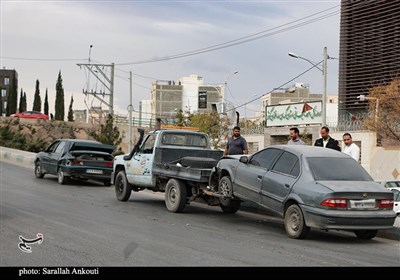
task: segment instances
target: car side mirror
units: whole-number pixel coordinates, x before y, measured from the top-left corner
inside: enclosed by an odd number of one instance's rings
[[[248,157],[246,156],[241,156],[239,160],[242,164],[243,163],[247,164],[248,162]]]

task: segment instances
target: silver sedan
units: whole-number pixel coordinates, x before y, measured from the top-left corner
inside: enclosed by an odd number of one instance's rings
[[[289,237],[298,239],[305,238],[311,228],[317,228],[327,230],[349,230],[354,232],[359,239],[370,239],[376,236],[378,230],[392,228],[396,217],[393,207],[394,200],[392,192],[373,180],[363,167],[346,154],[330,149],[311,146],[301,146],[275,145],[262,150],[252,155],[231,156],[222,158],[214,170],[210,178],[210,187],[221,194],[221,208],[226,212],[236,212],[239,208],[241,201],[251,201],[282,216],[286,232]]]

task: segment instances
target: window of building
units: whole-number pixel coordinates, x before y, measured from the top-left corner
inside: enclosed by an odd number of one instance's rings
[[[4,101],[3,106],[3,110],[6,110],[7,108],[7,101]]]
[[[5,77],[4,80],[4,85],[9,85],[9,77]]]
[[[7,93],[6,89],[1,89],[1,96],[4,97],[8,94]]]

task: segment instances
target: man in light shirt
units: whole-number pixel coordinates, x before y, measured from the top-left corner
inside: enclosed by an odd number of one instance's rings
[[[293,127],[291,128],[290,129],[290,139],[287,144],[290,145],[305,145],[305,143],[300,139],[299,134],[299,129],[297,127]]]
[[[352,142],[352,137],[350,133],[344,133],[343,136],[343,141],[345,145],[343,149],[343,151],[344,153],[349,155],[355,160],[358,162],[359,162],[360,154],[360,149],[356,144]]]

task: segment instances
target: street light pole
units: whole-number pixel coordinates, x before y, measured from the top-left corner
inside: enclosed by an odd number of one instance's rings
[[[322,111],[322,126],[326,126],[326,122],[327,98],[327,62],[328,56],[327,51],[327,47],[324,47],[323,56],[323,92]]]
[[[322,126],[326,126],[326,118],[327,88],[327,59],[331,58],[328,56],[327,51],[327,47],[324,47],[323,52],[323,59],[320,63],[315,63],[308,59],[300,56],[291,52],[287,54],[293,58],[297,58],[302,59],[308,62],[321,71],[323,76],[323,80],[322,99],[322,106],[321,110],[322,118]],[[322,62],[323,64],[322,69],[317,66]]]

